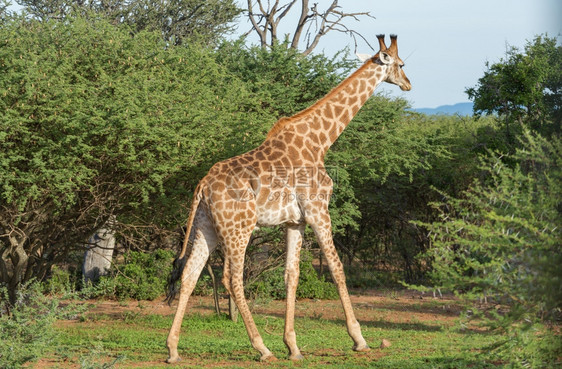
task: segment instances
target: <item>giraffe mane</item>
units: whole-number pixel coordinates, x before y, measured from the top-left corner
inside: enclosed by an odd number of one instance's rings
[[[344,89],[352,82],[357,75],[361,73],[367,67],[369,63],[372,63],[374,59],[373,58],[368,60],[359,68],[335,87],[327,94],[322,98],[317,101],[312,105],[306,108],[290,117],[282,117],[275,123],[266,136],[266,140],[271,138],[281,131],[285,129],[292,123],[315,111],[315,110],[325,102]]]

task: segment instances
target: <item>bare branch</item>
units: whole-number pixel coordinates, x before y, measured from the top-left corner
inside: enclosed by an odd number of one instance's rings
[[[290,47],[294,49],[298,49],[304,34],[306,41],[306,46],[302,54],[307,55],[317,46],[321,38],[331,31],[336,31],[345,33],[353,39],[356,47],[358,38],[366,42],[368,46],[372,48],[368,41],[358,32],[347,26],[344,22],[349,19],[359,21],[361,17],[376,18],[368,12],[358,12],[348,13],[342,10],[338,4],[338,0],[333,0],[327,9],[323,11],[319,10],[318,3],[314,3],[311,7],[308,0],[300,0],[300,15],[293,32]],[[291,0],[282,4],[277,0],[272,4],[268,0],[266,8],[263,0],[256,0],[260,14],[254,13],[254,7],[251,0],[248,0],[248,15],[252,24],[252,29],[246,33],[248,34],[254,29],[260,38],[261,47],[272,46],[278,40],[278,29],[281,22],[287,15],[297,2],[297,0]]]
[[[266,28],[262,29],[260,28],[260,24],[264,18],[263,11],[258,20],[257,21],[256,16],[253,12],[252,0],[248,0],[247,2],[248,6],[248,15],[253,27],[253,28],[258,34],[260,38],[260,43],[262,47],[265,47],[267,34],[266,33]],[[258,1],[260,8],[260,10],[263,9],[260,1]]]
[[[291,46],[293,49],[297,49],[300,39],[303,30],[305,25],[309,18],[308,11],[308,5],[309,1],[307,0],[302,0],[301,13],[300,17],[295,30],[292,41]]]
[[[279,20],[285,17],[297,0],[293,0],[288,4],[286,4],[280,7],[279,10],[283,12],[279,15],[278,20]],[[308,0],[304,0],[302,1],[308,3]]]

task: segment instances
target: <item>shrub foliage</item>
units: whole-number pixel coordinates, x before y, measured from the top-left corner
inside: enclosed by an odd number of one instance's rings
[[[223,139],[241,123],[251,120],[252,113],[240,110],[241,102],[250,107],[252,99],[247,97],[244,86],[226,72],[203,48],[167,47],[156,33],[142,32],[132,37],[127,27],[117,27],[102,19],[73,18],[63,22],[41,22],[14,17],[0,28],[0,179],[1,278],[14,291],[18,283],[33,276],[43,278],[53,263],[64,261],[70,251],[80,245],[112,215],[117,215],[119,228],[130,235],[141,233],[154,234],[154,230],[177,225],[184,214],[182,206],[201,171],[224,150]],[[154,217],[154,209],[158,209],[161,217]]]
[[[44,296],[40,283],[32,281],[21,286],[16,293],[16,298],[13,304],[9,302],[7,288],[0,288],[0,362],[5,369],[21,368],[23,364],[40,358],[45,348],[54,346],[57,333],[52,324],[58,319],[67,319],[83,311],[83,307],[79,307],[72,304],[63,304],[56,298]]]
[[[334,284],[325,280],[323,275],[319,275],[312,264],[312,254],[304,249],[301,253],[299,281],[296,293],[297,298],[334,299],[338,298],[338,293]],[[279,299],[286,299],[286,290],[284,276],[284,269],[281,265],[276,268],[267,271],[261,274],[258,279],[246,288],[249,293],[255,297],[263,297]]]
[[[517,161],[513,167],[506,165],[505,158],[495,155],[483,159],[482,168],[488,176],[471,185],[462,198],[450,198],[444,203],[435,204],[440,211],[440,220],[427,225],[431,233],[432,246],[428,254],[433,262],[432,278],[435,283],[444,288],[459,291],[469,297],[487,298],[509,307],[509,313],[502,316],[511,320],[533,320],[561,308],[562,294],[562,272],[559,266],[562,262],[559,206],[562,189],[562,141],[558,138],[547,140],[540,136],[527,133],[522,140],[522,146],[510,159]]]

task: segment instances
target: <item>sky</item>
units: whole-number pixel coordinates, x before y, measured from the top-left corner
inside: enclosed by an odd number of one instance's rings
[[[379,46],[375,34],[397,34],[399,54],[406,64],[404,70],[412,84],[412,91],[404,92],[397,87],[386,84],[379,91],[407,99],[414,108],[434,107],[469,101],[464,89],[476,85],[479,78],[483,76],[486,61],[493,63],[504,57],[508,45],[521,48],[536,35],[546,33],[551,37],[562,35],[562,0],[398,0],[386,1],[364,0],[340,0],[339,4],[345,12],[359,12],[369,11],[376,19],[364,18],[359,22],[350,21],[346,24],[365,36],[373,47]],[[346,35],[336,32],[325,35],[315,51],[331,55],[347,46],[354,52],[354,41]],[[357,53],[375,53],[365,43],[359,43]],[[322,9],[326,8],[333,0],[315,0]],[[249,28],[242,25],[238,30],[246,32]],[[294,11],[295,23],[298,11]]]

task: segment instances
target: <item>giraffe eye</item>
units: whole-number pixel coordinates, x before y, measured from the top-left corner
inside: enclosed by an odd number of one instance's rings
[[[406,64],[402,64],[398,66],[401,68],[402,69],[405,65]]]

